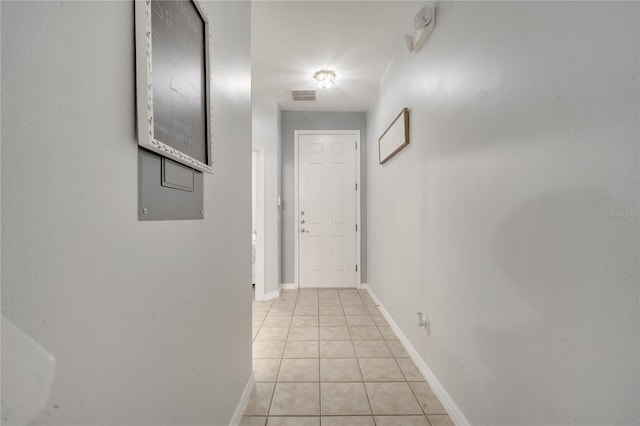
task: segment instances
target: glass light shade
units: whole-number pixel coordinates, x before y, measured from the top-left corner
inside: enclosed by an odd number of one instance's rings
[[[328,70],[320,70],[315,73],[314,78],[316,82],[317,87],[324,89],[330,88],[334,86],[335,82],[335,78],[336,76],[335,72]]]

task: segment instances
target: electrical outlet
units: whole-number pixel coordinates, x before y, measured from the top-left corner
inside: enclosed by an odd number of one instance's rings
[[[421,312],[417,312],[417,325],[422,328],[427,335],[430,335],[430,322],[428,318]]]

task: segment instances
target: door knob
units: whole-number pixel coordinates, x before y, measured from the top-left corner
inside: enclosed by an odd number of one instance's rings
[[[311,232],[303,228],[301,228],[300,231],[302,233],[308,233]]]
[[[302,224],[306,223],[305,222],[305,220],[303,219],[299,222]]]

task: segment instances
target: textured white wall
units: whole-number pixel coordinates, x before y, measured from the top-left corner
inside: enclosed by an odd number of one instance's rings
[[[376,140],[404,106],[411,108],[411,144],[383,166],[379,166],[376,148],[368,151],[368,282],[470,422],[477,425],[639,424],[639,217],[638,179],[639,91],[639,5],[635,3],[593,2],[440,2],[437,26],[421,52],[416,56],[400,45],[368,116],[369,139]],[[415,324],[415,311],[424,311],[432,320],[432,335],[428,338]]]
[[[215,149],[215,175],[205,175],[205,220],[149,222],[137,222],[137,143],[135,135],[135,95],[133,2],[2,2],[2,313],[49,349],[57,358],[58,370],[49,407],[35,423],[42,425],[225,425],[229,422],[251,371],[250,155],[251,147],[250,65],[250,2],[212,2],[204,4],[212,21],[213,141]]]
[[[252,119],[253,125],[252,132],[253,144],[264,147],[264,170],[265,174],[264,185],[265,194],[264,198],[265,204],[264,210],[265,214],[265,288],[264,292],[268,299],[276,296],[280,285],[280,209],[277,204],[277,198],[280,194],[280,131],[279,127],[280,119],[280,110],[275,100],[254,96],[252,100]]]

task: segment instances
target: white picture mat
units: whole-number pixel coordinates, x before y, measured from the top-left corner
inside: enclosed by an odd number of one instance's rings
[[[379,159],[381,164],[389,159],[403,147],[409,143],[408,138],[408,109],[404,108],[391,125],[379,139]]]

